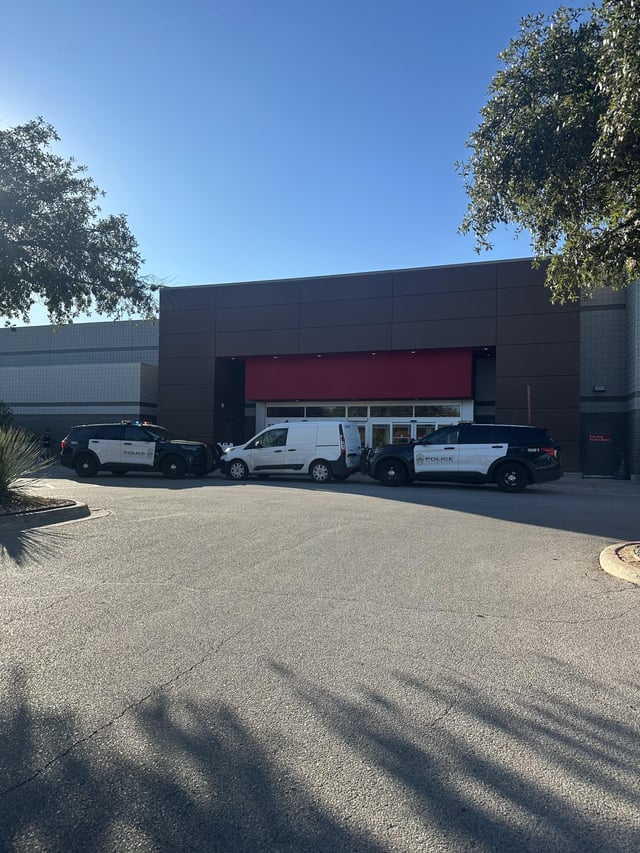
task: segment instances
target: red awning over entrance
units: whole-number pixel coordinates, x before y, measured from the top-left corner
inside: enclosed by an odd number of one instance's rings
[[[245,399],[260,401],[383,399],[462,399],[472,397],[472,352],[465,350],[435,350],[408,352],[351,353],[265,357],[250,357],[246,358]]]

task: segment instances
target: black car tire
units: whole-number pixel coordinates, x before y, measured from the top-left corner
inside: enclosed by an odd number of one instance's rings
[[[174,455],[169,455],[162,460],[160,467],[162,473],[166,478],[173,479],[182,479],[185,475],[187,471],[187,464],[181,457]]]
[[[87,453],[79,454],[74,462],[74,468],[78,476],[83,477],[92,477],[96,475],[99,469],[98,463],[94,457]]]
[[[386,461],[381,462],[376,472],[376,478],[385,485],[390,486],[396,486],[405,484],[408,479],[407,469],[403,463],[395,459],[391,459]]]
[[[234,480],[244,480],[248,478],[249,473],[247,465],[241,459],[234,459],[227,465],[227,478]]]
[[[315,460],[309,467],[309,473],[313,481],[320,484],[328,482],[331,480],[332,476],[331,468],[328,462],[321,459],[319,460]]]
[[[496,470],[495,481],[498,489],[504,492],[516,493],[524,491],[529,483],[529,479],[526,471],[524,467],[517,463],[504,463]]]

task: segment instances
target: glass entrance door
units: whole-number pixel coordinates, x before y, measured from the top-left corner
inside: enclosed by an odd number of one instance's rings
[[[395,423],[392,426],[392,444],[407,444],[411,442],[412,438],[411,434],[413,425],[410,423],[401,424]]]
[[[377,424],[373,423],[371,427],[372,435],[372,439],[371,446],[375,448],[376,447],[383,446],[391,443],[391,424]]]

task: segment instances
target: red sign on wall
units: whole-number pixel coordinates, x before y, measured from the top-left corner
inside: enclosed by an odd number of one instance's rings
[[[612,436],[609,434],[588,434],[588,441],[593,442],[610,443],[612,440]]]
[[[252,357],[246,359],[245,398],[252,400],[301,400],[470,398],[472,394],[472,352],[463,350],[433,350],[435,351],[321,354],[268,357]]]

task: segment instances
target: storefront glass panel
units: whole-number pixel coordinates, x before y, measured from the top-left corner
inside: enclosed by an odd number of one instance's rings
[[[391,443],[390,438],[391,424],[373,424],[371,428],[372,430],[372,447],[384,446]]]
[[[411,442],[411,424],[400,424],[394,423],[392,427],[392,444],[406,444]]]
[[[370,408],[370,416],[378,418],[397,418],[404,417],[409,418],[413,417],[413,405],[372,405]]]
[[[415,417],[435,417],[439,418],[446,417],[460,417],[460,404],[447,404],[415,405]]]
[[[345,406],[334,405],[334,406],[329,405],[327,406],[306,406],[306,418],[336,418],[345,417]]]

